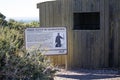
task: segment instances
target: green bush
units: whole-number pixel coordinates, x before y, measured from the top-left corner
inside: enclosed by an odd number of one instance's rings
[[[53,67],[48,59],[44,55],[43,56],[39,50],[32,51],[28,53],[25,49],[24,51],[23,41],[24,43],[23,38],[23,34],[21,34],[18,30],[7,28],[9,27],[4,27],[6,28],[0,28],[0,80],[48,80],[52,79],[54,74],[56,71]]]
[[[55,71],[50,62],[45,56],[40,53],[40,51],[36,50],[38,51],[33,51],[29,53],[24,55],[21,57],[14,54],[11,55],[11,54],[5,57],[5,65],[1,66],[2,67],[1,71],[2,70],[1,72],[4,74],[0,75],[4,77],[1,77],[1,79],[12,80],[27,80],[25,79],[30,80],[50,80],[50,78],[53,78],[53,73],[54,75]]]

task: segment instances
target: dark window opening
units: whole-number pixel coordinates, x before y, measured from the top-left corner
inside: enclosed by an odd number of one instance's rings
[[[74,28],[72,29],[77,30],[99,30],[100,28],[100,13],[98,12],[88,12],[86,13],[74,13]]]

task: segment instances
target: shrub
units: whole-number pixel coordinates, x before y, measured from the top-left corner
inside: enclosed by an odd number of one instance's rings
[[[19,31],[18,31],[14,29],[10,29],[6,27],[7,28],[0,28],[0,80],[48,80],[52,79],[55,72],[56,72],[48,59],[43,55],[42,54],[39,50],[32,51],[28,53],[25,49],[24,51],[23,44],[23,34],[20,34]]]
[[[6,57],[5,58],[5,65],[2,66],[2,71],[0,72],[4,73],[0,76],[4,76],[0,78],[2,79],[11,80],[13,79],[14,80],[22,80],[20,79],[25,80],[50,80],[51,77],[52,79],[54,72],[55,74],[55,71],[50,62],[45,56],[40,53],[40,51],[36,50],[38,51],[33,51],[29,53],[24,55],[21,57],[14,54],[11,55],[11,54]]]

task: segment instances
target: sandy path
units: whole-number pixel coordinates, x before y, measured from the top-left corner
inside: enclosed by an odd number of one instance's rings
[[[120,71],[116,70],[87,70],[83,69],[77,70],[79,69],[74,70],[70,70],[68,71],[61,69],[60,72],[57,72],[55,77],[54,80],[120,80]]]

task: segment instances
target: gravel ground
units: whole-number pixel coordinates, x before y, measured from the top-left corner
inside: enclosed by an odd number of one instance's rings
[[[62,69],[58,72],[57,72],[55,77],[54,80],[120,80],[120,71],[116,70],[91,70],[83,69],[69,70],[67,71],[63,69]]]

